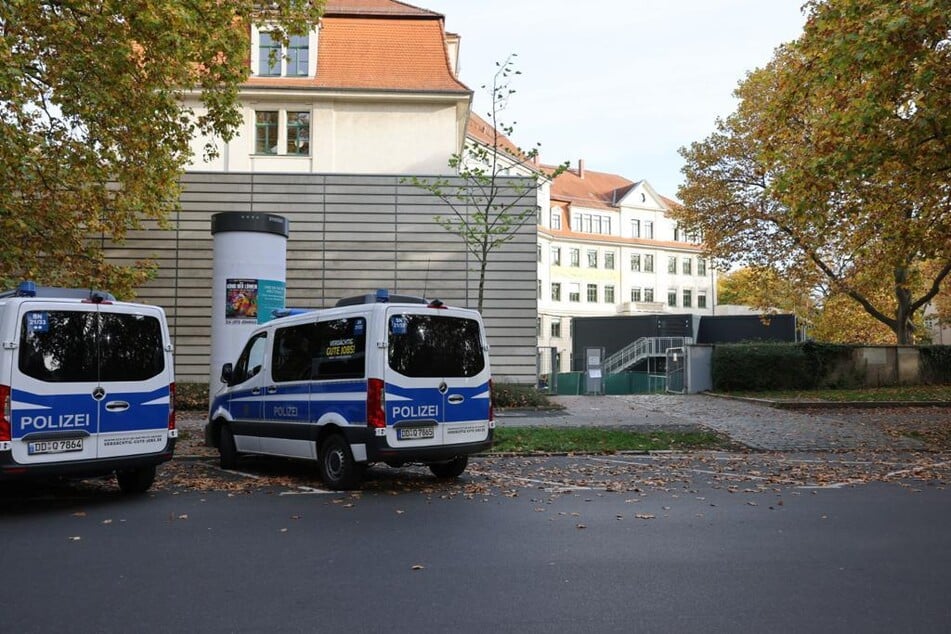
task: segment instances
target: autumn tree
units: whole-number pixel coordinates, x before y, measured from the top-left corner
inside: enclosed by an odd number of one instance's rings
[[[544,174],[536,165],[540,144],[527,151],[512,144],[510,139],[515,125],[503,122],[502,116],[515,90],[512,86],[513,78],[522,73],[515,68],[515,53],[498,63],[491,85],[480,86],[491,96],[491,110],[487,113],[489,139],[484,142],[467,139],[462,153],[452,155],[449,164],[462,180],[461,186],[446,178],[429,179],[414,177],[409,181],[437,197],[448,207],[450,213],[436,216],[434,220],[445,230],[460,237],[479,266],[477,309],[483,309],[487,268],[493,253],[516,236],[520,228],[537,217],[537,193],[544,181],[553,179],[567,168],[567,162]],[[522,178],[511,178],[516,173]]]
[[[197,132],[230,140],[242,118],[237,106],[238,87],[249,75],[250,23],[268,21],[283,38],[306,32],[319,17],[322,1],[290,0],[262,3],[251,0],[72,0],[6,0],[0,4],[0,208],[0,230],[5,242],[0,254],[0,287],[27,278],[45,284],[104,287],[126,296],[150,274],[148,261],[120,267],[106,262],[101,249],[105,241],[119,241],[144,218],[164,221],[179,199],[179,178],[190,154],[190,140]],[[199,116],[182,108],[179,97],[183,89],[200,89],[207,112]]]
[[[673,212],[688,228],[702,230],[710,253],[722,267],[732,263],[773,268],[784,276],[827,286],[830,295],[845,295],[892,332],[898,343],[913,343],[915,316],[938,295],[951,267],[951,0],[911,0],[900,3],[871,0],[814,0],[804,5],[809,17],[800,39],[779,48],[768,66],[750,73],[735,92],[740,102],[735,114],[717,122],[715,134],[680,151],[685,160],[685,183],[678,193],[685,206]],[[803,286],[802,293],[811,293],[815,286]]]

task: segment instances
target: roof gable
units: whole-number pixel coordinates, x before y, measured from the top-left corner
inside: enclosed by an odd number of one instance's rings
[[[645,180],[641,180],[618,200],[618,205],[621,206],[647,208],[651,208],[663,210],[667,210],[669,206],[664,197],[658,194],[650,184]]]

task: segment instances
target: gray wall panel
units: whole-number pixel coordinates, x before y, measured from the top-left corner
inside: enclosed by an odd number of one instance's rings
[[[155,277],[139,289],[137,300],[162,306],[166,311],[176,348],[176,374],[179,382],[207,382],[209,373],[213,239],[210,230],[211,215],[226,211],[248,211],[281,214],[289,220],[290,234],[287,245],[287,305],[295,307],[328,307],[340,298],[387,288],[394,292],[438,298],[451,305],[476,307],[479,263],[465,250],[462,240],[434,223],[434,216],[451,217],[453,212],[437,199],[397,176],[296,174],[188,173],[182,179],[181,209],[170,217],[166,229],[153,220],[143,220],[142,228],[129,233],[128,239],[107,252],[110,261],[127,263],[152,256],[160,266]],[[497,381],[535,382],[536,276],[536,228],[532,221],[520,229],[516,238],[494,253],[489,264],[484,315],[491,347],[493,370]],[[518,197],[511,189],[505,195],[510,202]]]

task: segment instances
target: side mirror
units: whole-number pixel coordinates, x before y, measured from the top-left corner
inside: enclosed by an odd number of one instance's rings
[[[223,364],[220,377],[221,381],[230,386],[233,376],[233,365],[231,362]]]

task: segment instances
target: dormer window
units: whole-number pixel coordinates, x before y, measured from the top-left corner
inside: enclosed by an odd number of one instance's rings
[[[312,64],[311,50],[316,50],[316,32],[306,35],[291,35],[286,46],[282,44],[279,32],[255,29],[255,38],[252,53],[252,68],[259,77],[302,77],[313,76],[317,64]]]

